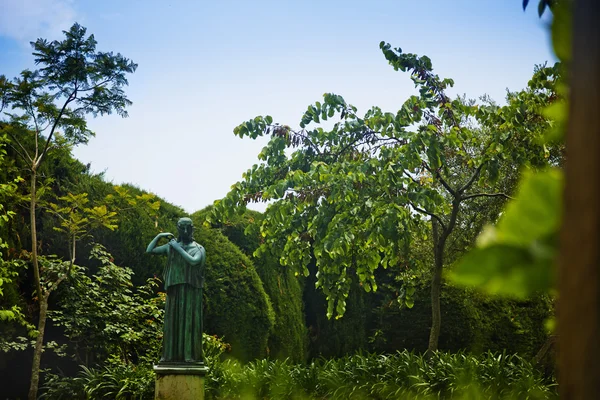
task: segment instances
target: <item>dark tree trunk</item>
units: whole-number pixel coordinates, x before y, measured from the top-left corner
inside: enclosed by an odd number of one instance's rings
[[[428,352],[434,351],[438,349],[438,344],[441,327],[441,317],[440,296],[442,279],[443,259],[443,255],[444,243],[441,243],[440,238],[438,222],[432,219],[433,242],[434,252],[434,265],[432,273],[431,290],[432,318],[432,322],[429,339]]]
[[[574,7],[572,61],[570,73],[570,114],[567,137],[566,185],[564,195],[564,221],[561,234],[561,247],[559,272],[558,333],[558,374],[561,399],[596,399],[600,391],[600,150],[600,32],[599,28],[600,0],[575,0]]]
[[[434,265],[432,273],[431,299],[432,301],[432,323],[429,340],[428,349],[428,353],[438,350],[439,337],[441,330],[441,314],[440,297],[442,281],[442,274],[444,262],[444,255],[445,247],[448,237],[452,233],[455,226],[460,207],[461,198],[459,193],[454,199],[452,205],[452,210],[448,224],[446,225],[437,220],[432,218],[432,225],[434,248]]]

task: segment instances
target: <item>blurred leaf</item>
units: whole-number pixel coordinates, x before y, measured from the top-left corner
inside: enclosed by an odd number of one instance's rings
[[[554,168],[543,172],[525,174],[516,198],[509,203],[497,226],[485,228],[478,240],[479,248],[474,249],[461,259],[457,266],[449,275],[450,280],[459,285],[477,287],[491,294],[495,294],[524,298],[538,291],[550,291],[553,284],[554,259],[557,253],[557,238],[561,220],[563,176],[562,171]]]
[[[544,172],[525,174],[515,200],[509,203],[497,226],[497,240],[501,243],[528,246],[532,241],[541,239],[558,231],[561,220],[561,210],[563,179],[562,171],[555,169],[551,169]]]
[[[550,268],[551,264],[548,259],[536,257],[535,252],[521,247],[502,244],[496,244],[489,247],[474,249],[465,256],[454,270],[449,273],[450,280],[459,285],[477,287],[490,294],[509,296],[519,298],[525,298],[533,292],[546,290],[550,287],[551,277]]]
[[[558,5],[554,13],[554,17],[551,28],[553,48],[556,55],[560,60],[566,63],[570,62],[571,58],[572,26],[572,11],[568,1],[561,1]]]
[[[547,131],[545,135],[548,142],[558,142],[563,140],[566,129],[566,124],[568,120],[568,102],[560,100],[555,102],[543,110],[543,115],[553,121],[554,125],[552,128]]]

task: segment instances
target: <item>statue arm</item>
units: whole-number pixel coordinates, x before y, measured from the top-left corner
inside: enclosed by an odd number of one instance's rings
[[[164,254],[168,253],[169,249],[169,245],[167,244],[160,246],[156,246],[159,240],[163,237],[174,236],[170,233],[164,232],[166,233],[159,233],[149,244],[146,250],[146,253],[157,254]]]
[[[174,240],[168,243],[184,258],[184,260],[192,265],[196,265],[201,264],[205,257],[205,251],[203,247],[197,244],[197,251],[192,255],[191,255],[183,249],[179,243]]]

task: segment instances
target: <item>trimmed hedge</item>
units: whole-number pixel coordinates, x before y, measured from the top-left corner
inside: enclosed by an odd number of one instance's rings
[[[205,278],[204,315],[205,332],[223,337],[225,341],[231,344],[232,356],[242,361],[265,357],[267,353],[267,342],[274,323],[274,318],[272,306],[251,260],[217,230],[196,227],[195,240],[205,247],[207,255]]]
[[[306,360],[308,339],[303,306],[303,290],[302,277],[296,277],[293,270],[281,266],[275,256],[265,254],[257,258],[253,254],[260,244],[260,235],[259,228],[262,214],[255,211],[247,210],[243,215],[235,217],[221,224],[215,225],[228,239],[236,245],[253,261],[264,288],[271,302],[275,316],[273,329],[269,335],[268,344],[268,357],[276,359],[288,359],[293,362],[302,362]],[[203,225],[206,216],[212,207],[208,207],[193,214],[194,225]]]
[[[342,318],[327,319],[327,302],[324,293],[315,287],[317,268],[312,262],[309,266],[310,274],[305,284],[304,296],[309,334],[309,358],[313,359],[321,357],[340,357],[351,354],[368,348],[367,339],[369,329],[368,318],[371,311],[369,305],[369,296],[372,294],[366,293],[354,279],[346,303],[346,312]]]
[[[440,350],[453,352],[463,350],[478,353],[488,351],[504,351],[532,358],[548,338],[544,325],[546,320],[552,316],[552,308],[548,299],[541,297],[525,301],[519,301],[489,297],[471,290],[444,285],[441,294],[441,302],[442,322],[439,343]],[[407,349],[421,352],[427,349],[431,318],[431,304],[429,286],[422,286],[416,290],[414,307],[410,309],[393,306],[381,309],[378,328],[383,335],[377,343],[374,350],[388,352],[400,349]]]

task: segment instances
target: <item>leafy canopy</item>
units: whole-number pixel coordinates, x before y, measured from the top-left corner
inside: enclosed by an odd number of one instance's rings
[[[408,98],[396,113],[386,112],[374,106],[363,116],[340,95],[326,93],[321,101],[310,105],[302,116],[298,130],[274,122],[271,116],[259,116],[236,127],[233,132],[240,137],[270,136],[270,141],[258,156],[261,163],[248,170],[225,198],[215,204],[213,220],[229,215],[249,202],[271,201],[261,226],[262,244],[257,252],[278,251],[281,263],[308,274],[308,264],[314,261],[318,267],[317,286],[322,288],[328,300],[328,316],[343,314],[352,279],[355,275],[366,291],[377,290],[374,274],[375,268],[393,266],[408,269],[418,263],[409,255],[411,236],[419,234],[425,218],[435,218],[444,230],[454,225],[460,203],[473,198],[497,195],[486,192],[500,178],[501,164],[509,162],[524,163],[531,159],[546,160],[549,154],[534,139],[547,126],[547,119],[539,116],[539,106],[533,102],[518,101],[518,107],[501,108],[487,98],[479,104],[460,98],[451,100],[445,91],[455,83],[434,74],[431,59],[404,52],[383,42],[379,46],[393,69],[409,73],[419,93]],[[542,66],[536,72],[534,83],[552,82],[556,74],[555,68]],[[535,99],[549,90],[532,86],[522,93]],[[530,118],[527,129],[519,128]]]
[[[87,127],[86,114],[103,115],[114,112],[123,117],[128,116],[125,108],[132,103],[124,94],[123,87],[128,84],[126,74],[134,72],[138,65],[118,53],[96,51],[96,41],[93,34],[86,37],[86,28],[76,23],[68,31],[64,31],[65,39],[61,41],[41,39],[31,42],[35,63],[41,67],[35,71],[27,70],[22,71],[20,76],[10,81],[3,76],[0,77],[1,111],[9,106],[17,112],[7,114],[12,125],[25,126],[37,134],[47,132],[45,144],[38,151],[37,140],[35,152],[26,151],[26,146],[20,145],[20,156],[39,166],[58,128],[70,144],[86,143],[94,133]]]

